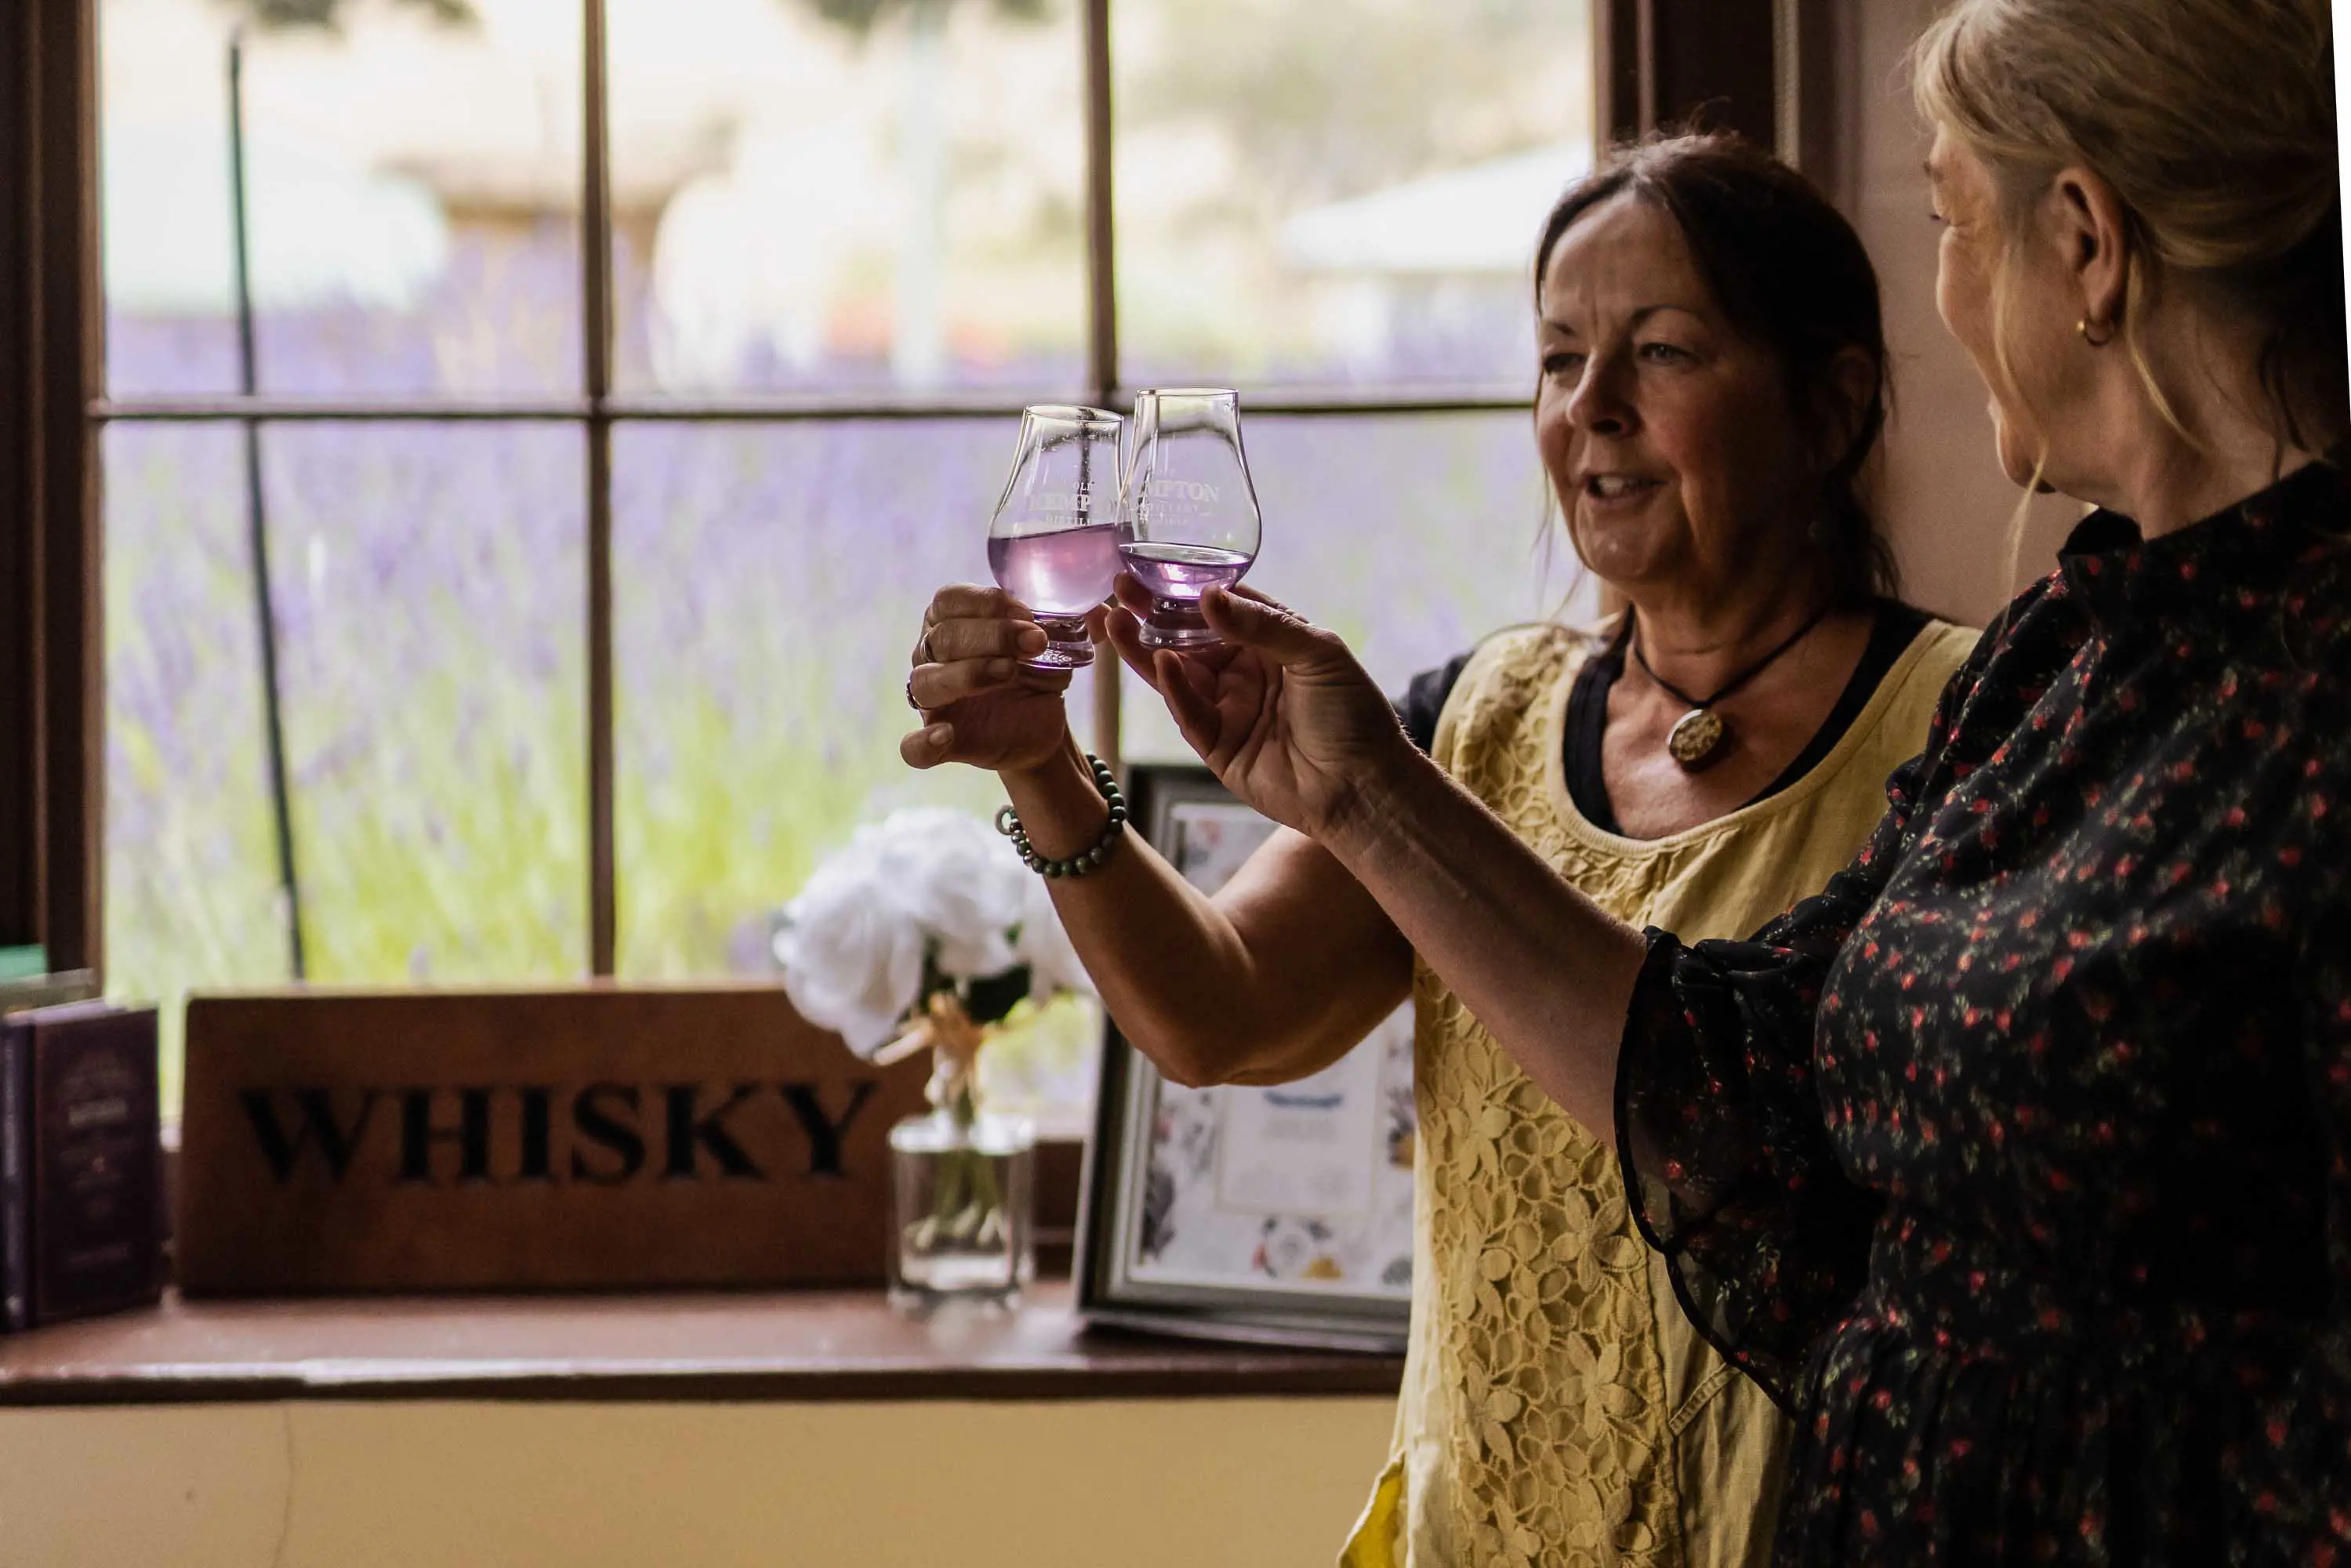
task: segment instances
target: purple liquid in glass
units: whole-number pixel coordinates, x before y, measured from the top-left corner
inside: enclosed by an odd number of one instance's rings
[[[987,542],[988,565],[998,584],[1040,615],[1079,617],[1106,599],[1121,563],[1113,526],[1105,524],[1010,538],[990,538]]]
[[[1241,579],[1254,557],[1238,551],[1204,546],[1148,542],[1121,543],[1117,551],[1136,580],[1158,600],[1196,601],[1210,587],[1228,587]]]

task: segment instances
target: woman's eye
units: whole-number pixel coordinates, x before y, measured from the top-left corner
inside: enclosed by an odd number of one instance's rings
[[[1640,351],[1644,359],[1659,363],[1672,363],[1684,361],[1693,358],[1688,351],[1676,345],[1664,342],[1653,342],[1642,345]]]
[[[1556,351],[1543,356],[1541,368],[1546,375],[1558,376],[1572,374],[1579,371],[1584,359],[1581,354],[1563,351]]]

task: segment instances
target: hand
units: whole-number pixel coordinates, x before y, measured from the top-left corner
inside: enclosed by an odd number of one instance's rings
[[[1048,639],[1024,605],[998,589],[957,584],[938,591],[925,615],[925,630],[915,647],[907,693],[921,711],[925,727],[901,739],[902,758],[916,769],[956,761],[1002,772],[1040,766],[1060,754],[1068,730],[1062,695],[1071,681],[1069,673],[1035,670],[1019,661],[1044,650]],[[1099,609],[1088,621],[1099,632]]]
[[[1138,616],[1149,608],[1149,595],[1129,577],[1120,577],[1105,631],[1125,663],[1162,696],[1184,737],[1233,794],[1266,816],[1317,838],[1354,806],[1364,784],[1411,749],[1389,702],[1340,639],[1251,589],[1212,589],[1200,601],[1204,617],[1224,643],[1192,651],[1152,650],[1141,643]]]

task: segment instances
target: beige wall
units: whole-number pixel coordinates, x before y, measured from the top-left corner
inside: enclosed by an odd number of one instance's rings
[[[1935,0],[1844,0],[1853,10],[1854,81],[1845,96],[1858,127],[1850,212],[1880,271],[1896,381],[1896,411],[1889,435],[1884,505],[1909,600],[1940,614],[1980,626],[2014,590],[2006,580],[2011,530],[2019,496],[1995,465],[1984,384],[1936,316],[1934,285],[1938,236],[1922,168],[1928,140],[1911,108],[1903,56],[1938,6]],[[2049,570],[2055,549],[2082,511],[2080,505],[2053,496],[2034,502],[2020,557],[2021,581]]]
[[[0,1411],[0,1564],[12,1568],[1287,1568],[1331,1563],[1379,1467],[1393,1415],[1389,1400],[1352,1398],[966,1405],[311,1404]]]

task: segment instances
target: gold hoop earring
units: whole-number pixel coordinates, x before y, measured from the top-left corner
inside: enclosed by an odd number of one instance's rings
[[[2102,349],[2114,341],[2111,329],[2104,338],[2092,336],[2092,324],[2088,319],[2085,318],[2077,321],[2077,332],[2085,343],[2094,349]]]

